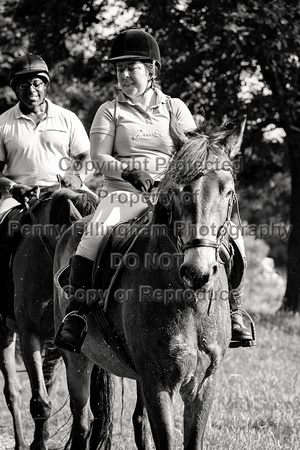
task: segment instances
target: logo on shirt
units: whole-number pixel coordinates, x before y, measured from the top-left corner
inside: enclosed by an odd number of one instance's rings
[[[138,133],[134,135],[132,139],[135,140],[142,137],[144,138],[151,137],[161,137],[166,138],[167,136],[168,135],[164,135],[161,131],[157,130],[152,132],[145,131],[142,129],[140,129]]]

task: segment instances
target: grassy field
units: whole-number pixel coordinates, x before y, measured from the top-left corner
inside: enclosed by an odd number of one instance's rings
[[[228,349],[223,363],[218,373],[217,389],[205,437],[205,450],[300,450],[300,444],[300,323],[299,316],[291,316],[275,314],[281,303],[285,288],[283,279],[270,270],[256,261],[257,253],[252,253],[249,264],[244,306],[256,323],[257,346],[250,349]],[[114,429],[113,450],[135,450],[131,419],[135,401],[135,387],[133,382],[125,380],[125,393],[124,406],[121,401],[121,380],[116,378],[116,397],[114,419],[115,425]],[[50,422],[51,437],[49,448],[53,450],[61,450],[70,430],[71,421],[65,382],[64,369],[62,365],[53,395],[53,415]],[[0,394],[0,450],[12,450],[14,446],[11,418],[4,401],[4,396]],[[33,426],[28,407],[30,392],[26,373],[20,372],[19,374],[24,393],[23,412],[26,439],[29,445],[32,437]],[[177,449],[182,448],[182,404],[179,398],[174,408],[176,425]],[[1,378],[1,390],[3,385]]]

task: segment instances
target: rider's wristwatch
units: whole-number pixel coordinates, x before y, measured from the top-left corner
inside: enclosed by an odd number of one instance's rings
[[[12,195],[12,191],[15,184],[16,183],[10,183],[10,184],[6,186],[6,192],[10,194],[11,195]]]

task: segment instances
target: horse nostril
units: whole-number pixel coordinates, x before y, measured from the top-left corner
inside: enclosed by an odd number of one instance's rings
[[[179,275],[181,279],[184,279],[185,275],[185,267],[183,266],[182,265],[179,269]]]
[[[196,280],[197,280],[198,276],[196,271],[193,267],[185,266],[181,266],[179,273],[180,273],[180,277],[183,279],[186,279],[192,282]]]
[[[216,275],[218,271],[218,267],[217,264],[213,266],[212,271],[213,275]]]
[[[197,276],[195,270],[192,268],[190,268],[186,271],[188,272],[188,276],[190,280],[194,280]]]
[[[208,283],[209,279],[210,278],[208,274],[206,274],[202,276],[202,285],[206,285],[204,284]]]

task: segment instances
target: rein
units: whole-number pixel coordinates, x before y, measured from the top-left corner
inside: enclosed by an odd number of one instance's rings
[[[47,238],[42,234],[38,233],[38,235],[44,246],[46,250],[52,261],[54,260],[54,251]],[[37,221],[35,216],[31,208],[28,209],[28,214],[29,214],[31,218],[33,223],[36,225],[38,225],[38,221]],[[48,201],[52,198],[50,196],[48,199],[44,200],[38,200],[41,201]]]

